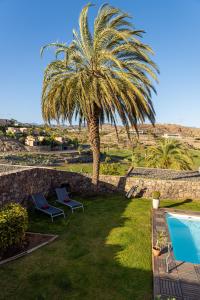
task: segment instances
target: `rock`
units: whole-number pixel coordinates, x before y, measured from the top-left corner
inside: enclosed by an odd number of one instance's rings
[[[5,137],[0,137],[0,152],[6,153],[7,152],[17,152],[26,151],[25,146],[21,143],[18,141],[17,140]]]

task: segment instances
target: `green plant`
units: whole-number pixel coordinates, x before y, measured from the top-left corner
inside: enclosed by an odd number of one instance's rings
[[[77,149],[79,155],[81,155],[81,154],[83,150],[83,146],[81,145],[79,145]]]
[[[6,134],[6,136],[12,138],[16,138],[16,135],[10,131],[9,130]]]
[[[43,119],[48,122],[55,120],[67,121],[71,124],[74,119],[79,119],[79,124],[87,124],[89,135],[89,139],[93,155],[93,169],[92,184],[98,185],[100,162],[100,135],[99,130],[101,125],[108,121],[115,125],[120,118],[129,137],[129,127],[133,127],[137,128],[138,123],[148,119],[151,123],[155,123],[155,113],[151,98],[151,91],[155,91],[150,78],[157,81],[157,67],[150,57],[153,53],[151,48],[140,40],[144,30],[136,30],[129,19],[129,15],[119,9],[107,4],[102,5],[98,12],[93,25],[89,26],[88,11],[92,5],[88,4],[82,9],[79,20],[79,32],[73,31],[73,39],[69,44],[56,42],[44,46],[41,51],[41,55],[44,50],[50,47],[54,47],[55,51],[56,59],[47,66],[44,74],[42,98],[42,111]],[[63,55],[58,58],[59,54]]]
[[[152,198],[155,199],[159,199],[160,197],[160,192],[158,191],[153,191],[152,194]]]
[[[16,246],[21,245],[22,241],[23,242],[28,225],[28,217],[26,209],[21,206],[21,205],[12,203],[6,206],[0,211],[0,253],[4,252],[9,248],[13,246]]]
[[[105,163],[107,163],[111,162],[111,158],[107,156],[105,159]]]
[[[52,145],[53,141],[53,138],[51,137],[46,137],[39,143],[44,146],[48,146]]]
[[[146,158],[146,165],[150,167],[154,167],[158,168],[167,169],[169,168],[179,170],[190,170],[192,167],[193,163],[192,158],[189,152],[187,147],[186,147],[181,143],[180,142],[173,139],[161,139],[156,146],[153,146],[149,147]]]
[[[4,136],[5,135],[4,130],[3,132],[0,128],[0,136]]]
[[[161,249],[166,246],[167,242],[167,236],[165,232],[163,231],[159,231],[157,232],[156,243],[156,248]]]
[[[102,163],[100,167],[100,173],[104,175],[120,175],[119,168],[120,168],[120,164],[118,163]]]

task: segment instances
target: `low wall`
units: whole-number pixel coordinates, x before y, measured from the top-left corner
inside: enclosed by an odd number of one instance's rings
[[[49,145],[31,146],[25,145],[26,150],[30,152],[50,152],[51,150],[51,146]]]
[[[118,191],[122,192],[123,191],[127,191],[133,186],[138,186],[145,190],[143,196],[148,198],[151,197],[153,191],[160,191],[162,199],[189,199],[200,200],[200,181],[184,180],[164,180],[144,178],[125,177],[113,176],[100,176],[102,182],[105,182],[111,186],[116,187]]]
[[[73,192],[83,195],[88,195],[96,192],[95,187],[92,185],[90,176],[72,172],[59,171],[46,168],[29,168],[29,169],[13,171],[0,174],[0,206],[11,201],[19,202],[23,202],[29,199],[30,195],[34,193],[41,192],[45,194],[51,193],[54,189],[64,183],[70,183]],[[108,193],[128,191],[133,185],[138,185],[145,189],[143,197],[150,197],[153,190],[160,190],[162,198],[175,199],[200,199],[200,186],[199,182],[192,181],[172,180],[159,180],[153,179],[113,176],[107,176],[101,175],[98,193]]]

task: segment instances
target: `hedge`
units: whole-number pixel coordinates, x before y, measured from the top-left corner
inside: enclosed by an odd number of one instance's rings
[[[23,243],[25,236],[25,231],[27,230],[28,226],[28,215],[26,209],[21,206],[22,205],[12,203],[4,207],[0,210],[0,253],[6,252],[5,251],[9,248],[10,248],[14,246],[19,246]]]

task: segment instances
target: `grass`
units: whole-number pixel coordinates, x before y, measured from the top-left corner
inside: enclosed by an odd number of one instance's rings
[[[200,150],[190,150],[190,152],[192,156],[194,165],[194,169],[197,170],[200,166]]]
[[[52,224],[49,218],[39,213],[31,213],[30,218],[30,231],[59,234],[59,238],[53,243],[38,250],[30,255],[8,264],[0,267],[0,299],[28,299],[32,300],[47,299],[94,300],[145,300],[152,299],[151,241],[151,227],[150,223],[151,209],[151,200],[137,199],[129,201],[118,195],[113,195],[106,198],[98,197],[94,199],[84,200],[85,212],[77,211],[72,215],[68,213],[67,219],[59,218]],[[200,210],[200,202],[174,202],[169,200],[160,202],[162,206],[176,206],[181,209]]]
[[[127,149],[111,149],[108,151],[103,152],[105,153],[107,157],[111,158],[112,162],[120,163],[117,167],[118,176],[119,175],[124,176],[127,172],[131,165],[131,162],[126,161],[124,160],[130,159],[132,151]],[[91,174],[92,172],[92,163],[74,163],[72,164],[64,164],[66,165],[56,167],[56,169],[61,170],[70,171],[74,172]],[[101,169],[100,172],[101,174]]]
[[[56,167],[55,169],[60,170],[69,171],[73,172],[82,173],[91,174],[92,172],[92,163],[77,163],[73,164],[64,164],[66,165]],[[120,163],[121,164],[117,166],[117,175],[123,176],[127,173],[128,169],[130,166],[130,164]],[[100,169],[100,173],[101,175],[101,171]]]
[[[105,151],[107,157],[111,158],[112,162],[119,162],[120,164],[118,168],[119,175],[124,176],[127,172],[131,165],[131,155],[132,151],[127,149],[110,149],[109,151]],[[92,172],[92,163],[77,163],[75,164],[66,164],[62,166],[56,167],[56,169],[75,172],[91,174]],[[199,168],[200,164],[200,150],[191,150],[189,151],[193,159],[193,164],[192,168],[193,170],[197,170]],[[143,167],[145,167],[145,163],[142,159],[138,165],[138,166]]]
[[[67,164],[60,166],[54,168],[58,170],[59,170],[75,172],[80,173],[84,173],[91,174],[92,172],[92,163],[75,163],[71,164]]]

